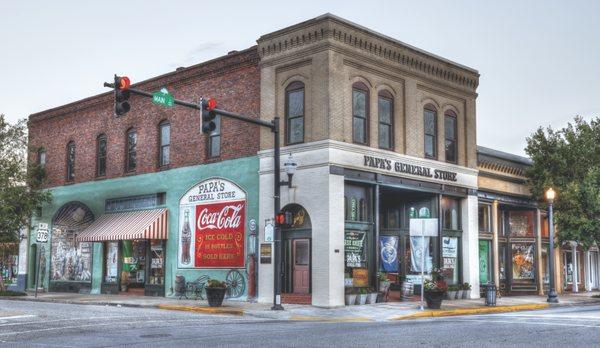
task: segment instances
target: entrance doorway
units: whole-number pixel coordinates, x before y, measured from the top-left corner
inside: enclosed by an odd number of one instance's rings
[[[284,275],[282,301],[289,303],[310,303],[312,259],[311,226],[310,219],[307,212],[302,206],[295,204],[290,204],[283,209],[284,213],[290,214],[292,223],[282,228],[283,248],[283,277]]]
[[[122,241],[122,258],[123,270],[121,275],[122,279],[121,293],[144,295],[144,291],[146,280],[146,258],[147,240],[134,240],[132,241]]]

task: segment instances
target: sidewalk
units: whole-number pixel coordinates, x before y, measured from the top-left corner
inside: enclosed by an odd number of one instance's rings
[[[350,306],[335,308],[322,308],[305,305],[284,304],[285,311],[270,311],[271,304],[240,301],[225,301],[223,307],[209,307],[206,301],[198,301],[186,299],[179,300],[175,298],[117,295],[91,295],[68,293],[40,293],[37,299],[32,295],[24,297],[9,297],[0,299],[78,304],[152,308],[187,311],[209,314],[236,315],[278,320],[321,321],[379,321],[400,320],[416,318],[505,312],[525,310],[532,310],[550,308],[545,296],[519,296],[503,297],[498,299],[496,307],[484,307],[484,299],[443,301],[442,310],[419,310],[419,302],[390,302],[359,306]],[[600,299],[590,297],[599,292],[560,295],[560,303],[552,306],[569,306],[595,303],[600,304]]]

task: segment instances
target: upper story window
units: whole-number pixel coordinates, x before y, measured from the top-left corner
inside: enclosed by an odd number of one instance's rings
[[[364,83],[358,82],[353,85],[352,92],[352,98],[353,142],[360,144],[368,144],[368,130],[369,108],[369,93],[368,88]]]
[[[305,87],[303,83],[297,81],[292,83],[286,88],[285,111],[285,125],[286,129],[285,136],[285,140],[286,144],[295,144],[304,142],[304,131],[305,101]]]
[[[75,171],[74,173],[75,165],[75,143],[72,141],[70,141],[67,146],[67,163],[66,180],[69,181],[73,181],[75,176]]]
[[[424,109],[424,153],[426,158],[430,158],[435,159],[437,158],[437,112],[435,108],[431,105],[427,105]]]
[[[215,126],[215,130],[209,134],[208,143],[208,156],[212,158],[212,157],[216,157],[220,156],[221,144],[220,142],[221,138],[221,122],[222,120],[220,115],[217,115],[214,120]]]
[[[456,137],[457,129],[457,118],[455,113],[451,111],[447,111],[444,116],[444,122],[445,144],[445,157],[447,162],[456,163],[457,161],[457,141]]]
[[[40,148],[37,153],[37,163],[40,167],[44,168],[46,163],[46,152],[44,148]]]
[[[125,168],[126,172],[130,172],[135,171],[136,167],[136,156],[137,136],[137,132],[132,128],[127,131],[127,136],[126,159]]]
[[[166,166],[170,164],[170,122],[164,121],[159,124],[160,147],[159,152],[159,166]]]
[[[390,92],[385,91],[379,92],[378,101],[378,120],[379,124],[378,129],[379,148],[391,150],[394,146],[393,145],[393,97]]]
[[[97,163],[96,170],[96,176],[100,177],[106,175],[106,169],[107,147],[107,139],[106,135],[102,134],[97,137],[97,150],[96,159]]]

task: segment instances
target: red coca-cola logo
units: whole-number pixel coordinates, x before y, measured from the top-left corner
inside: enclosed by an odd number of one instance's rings
[[[197,223],[198,230],[213,229],[237,229],[242,223],[242,213],[244,206],[244,202],[235,202],[224,206],[218,205],[221,210],[213,210],[214,205],[199,208]]]

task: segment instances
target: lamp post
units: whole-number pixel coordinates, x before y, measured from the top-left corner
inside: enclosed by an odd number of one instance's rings
[[[547,302],[552,303],[558,303],[559,301],[555,288],[554,255],[554,235],[553,212],[553,204],[556,194],[556,192],[550,187],[546,192],[546,198],[548,202],[548,212],[549,234],[549,259],[550,285],[548,295]]]

